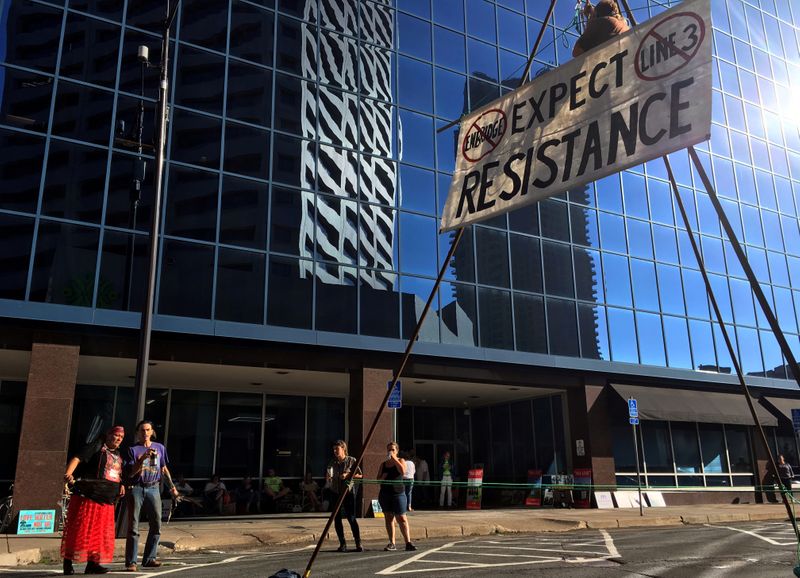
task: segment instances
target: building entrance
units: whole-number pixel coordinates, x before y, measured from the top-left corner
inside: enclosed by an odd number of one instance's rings
[[[457,468],[454,472],[454,476],[457,482],[461,470],[466,471],[467,464],[457,465],[454,459],[454,445],[452,441],[441,441],[419,440],[415,443],[416,455],[427,462],[430,475],[430,485],[416,484],[413,499],[419,507],[434,507],[439,504],[441,472],[441,466],[445,452],[449,452],[453,466]],[[456,488],[454,488],[454,501],[457,494]],[[417,479],[420,480],[418,471]]]

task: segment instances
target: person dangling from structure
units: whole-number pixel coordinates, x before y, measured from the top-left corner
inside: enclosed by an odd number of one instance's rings
[[[572,52],[573,56],[578,56],[604,43],[613,37],[622,34],[630,29],[627,20],[623,17],[615,0],[602,0],[594,7],[588,0],[583,9],[587,22],[582,34],[576,42]]]

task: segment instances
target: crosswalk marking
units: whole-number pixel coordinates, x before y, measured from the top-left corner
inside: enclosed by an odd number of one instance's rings
[[[471,569],[482,569],[496,567],[510,567],[552,563],[587,564],[603,562],[620,556],[609,533],[600,529],[598,539],[591,539],[566,536],[559,538],[530,536],[517,538],[486,540],[473,539],[451,542],[416,555],[377,572],[378,575],[417,574],[427,572],[442,572],[450,570],[455,574]]]

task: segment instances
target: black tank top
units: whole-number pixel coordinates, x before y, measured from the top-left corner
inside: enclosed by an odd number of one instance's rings
[[[383,481],[380,488],[380,492],[392,494],[400,494],[404,493],[404,486],[402,482],[402,473],[396,465],[389,467],[386,466],[385,462],[382,462],[381,467],[381,475],[386,475],[386,477]],[[398,483],[389,484],[388,481],[397,481]]]

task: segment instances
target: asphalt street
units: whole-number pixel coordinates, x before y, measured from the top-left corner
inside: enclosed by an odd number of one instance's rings
[[[729,525],[687,526],[643,529],[589,530],[561,533],[499,535],[460,539],[419,541],[417,552],[383,552],[384,543],[368,543],[364,553],[339,553],[334,551],[335,543],[326,542],[312,570],[313,577],[363,576],[368,575],[387,576],[476,577],[526,575],[600,577],[630,576],[667,577],[782,577],[791,576],[795,562],[796,544],[791,526],[780,521]],[[312,546],[264,551],[235,552],[211,551],[165,557],[163,568],[124,574],[131,576],[214,577],[225,576],[267,578],[283,567],[302,573],[311,554]],[[15,576],[30,578],[60,574],[60,565],[40,564],[26,568],[0,569],[0,577]],[[122,564],[112,564],[112,570],[122,571]]]

